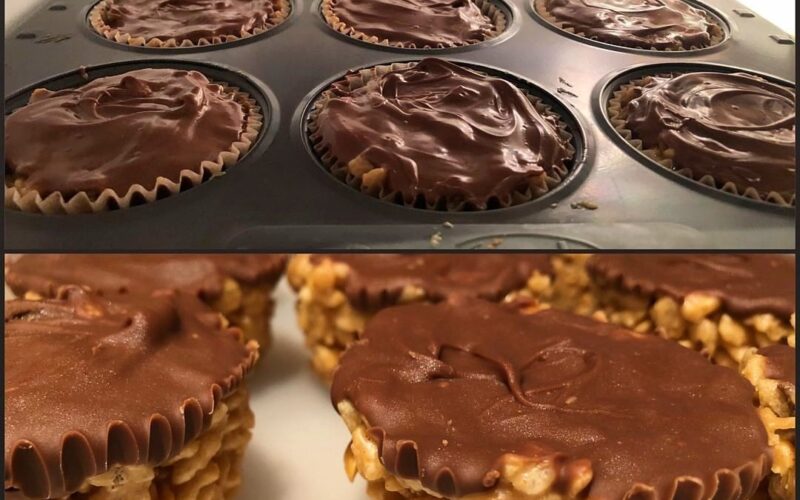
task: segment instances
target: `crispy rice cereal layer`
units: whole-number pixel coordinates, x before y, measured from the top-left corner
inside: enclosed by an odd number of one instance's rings
[[[740,365],[740,372],[754,385],[759,405],[759,414],[767,430],[769,443],[773,450],[772,474],[769,480],[769,496],[774,500],[794,500],[796,493],[796,443],[795,432],[796,428],[795,385],[787,382],[768,378],[766,374],[766,358],[750,348],[745,354]]]
[[[89,478],[79,491],[65,498],[72,500],[226,500],[234,497],[241,483],[241,465],[246,446],[251,437],[251,429],[254,425],[254,416],[249,407],[249,395],[241,385],[237,390],[223,400],[215,410],[210,427],[168,462],[155,467],[146,465],[112,467],[108,472]]]
[[[655,299],[625,290],[596,278],[585,287],[575,286],[572,294],[580,297],[579,306],[574,311],[583,314],[591,314],[597,319],[621,325],[638,332],[654,332],[664,338],[676,341],[685,346],[699,351],[719,364],[735,368],[750,348],[786,343],[794,348],[795,342],[794,314],[790,324],[770,313],[757,314],[742,318],[734,318],[723,309],[721,301],[715,297],[700,293],[689,294],[682,302],[666,296]]]
[[[441,495],[426,489],[419,480],[404,479],[390,473],[381,463],[377,446],[368,434],[366,421],[348,401],[341,401],[337,408],[351,433],[352,439],[345,452],[344,461],[347,475],[352,481],[358,473],[368,481],[368,494],[373,498],[381,500],[400,500],[406,498],[425,500],[441,499]],[[501,475],[495,488],[488,492],[470,494],[459,498],[463,500],[528,500],[532,499],[555,500],[574,498],[591,482],[592,474],[590,467],[574,473],[574,481],[568,485],[562,485],[563,493],[556,492],[552,487],[557,474],[552,464],[531,461],[514,455],[507,455],[501,468]]]
[[[299,326],[306,336],[306,343],[312,354],[312,367],[323,379],[329,382],[344,350],[359,338],[364,329],[365,322],[379,310],[360,310],[352,305],[343,290],[349,269],[347,265],[326,259],[314,264],[309,255],[298,255],[291,258],[288,265],[287,276],[291,285],[297,292],[297,302],[296,307]],[[553,280],[548,276],[535,271],[523,289],[509,293],[504,300],[508,301],[529,299],[543,306],[550,303],[554,293]],[[425,290],[407,285],[397,303],[426,302]]]
[[[271,341],[271,331],[270,324],[274,308],[273,294],[273,284],[258,284],[254,285],[240,282],[231,278],[226,278],[223,285],[223,294],[209,305],[218,311],[233,325],[242,329],[245,341],[250,340],[257,340],[263,353],[269,346]]]

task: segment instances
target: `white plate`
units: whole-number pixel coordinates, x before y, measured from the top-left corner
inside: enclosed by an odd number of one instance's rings
[[[246,454],[244,466],[244,481],[239,500],[367,500],[365,483],[360,477],[351,485],[346,476],[343,464],[343,453],[349,441],[349,432],[331,404],[328,388],[318,379],[309,366],[309,354],[304,345],[303,335],[297,326],[294,308],[294,295],[284,278],[275,292],[276,308],[273,324],[273,345],[247,381],[251,396],[251,406],[257,418],[253,437]]]

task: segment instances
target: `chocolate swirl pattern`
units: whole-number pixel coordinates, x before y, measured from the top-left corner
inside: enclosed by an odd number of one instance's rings
[[[588,38],[615,45],[626,47],[660,50],[687,50],[707,47],[720,42],[724,36],[721,26],[705,11],[692,6],[682,0],[535,0],[536,10],[552,23],[562,28]]]
[[[629,100],[620,110],[619,117],[624,120],[624,127],[632,132],[634,138],[641,140],[644,149],[655,149],[671,160],[672,168],[686,173],[697,180],[716,183],[720,187],[743,194],[750,189],[756,191],[750,195],[761,199],[780,198],[787,203],[792,203],[795,195],[796,163],[795,143],[796,97],[793,90],[745,73],[694,72],[678,75],[649,77],[635,88],[635,98]]]
[[[263,32],[283,21],[289,15],[290,3],[286,0],[103,0],[90,12],[90,22],[97,31],[108,38],[134,45],[171,46],[203,45],[235,40]]]
[[[162,187],[171,193],[182,189],[181,183],[197,184],[232,164],[248,149],[261,125],[261,116],[256,105],[234,91],[210,82],[204,75],[196,71],[148,68],[97,79],[80,87],[56,91],[41,89],[34,91],[28,104],[12,113],[6,120],[6,185],[12,184],[21,197],[32,193],[44,199],[53,194],[67,200],[81,193],[95,210],[94,200],[113,198],[118,207],[129,204],[134,191],[141,193],[148,201],[155,198],[155,188]]]
[[[477,43],[493,37],[505,26],[505,16],[487,2],[468,0],[325,0],[322,4],[322,11],[329,25],[344,33],[373,42],[413,48],[443,48]],[[483,13],[480,4],[487,11],[490,15]]]
[[[370,70],[369,78],[354,73],[335,83],[318,100],[310,116],[311,140],[329,168],[373,195],[408,205],[453,209],[507,206],[528,200],[545,192],[567,174],[567,163],[574,153],[569,136],[556,115],[508,81],[486,75],[443,60],[428,58],[416,63]]]
[[[206,428],[219,401],[237,388],[258,357],[256,342],[241,346],[237,330],[222,328],[220,317],[195,297],[182,292],[156,292],[152,297],[112,301],[97,298],[78,288],[64,288],[60,299],[41,301],[9,301],[5,307],[5,488],[13,487],[29,498],[60,498],[78,489],[88,477],[108,471],[113,465],[159,464],[178,453]]]
[[[449,499],[497,488],[504,462],[515,457],[552,466],[554,492],[570,491],[577,498],[710,499],[749,498],[769,469],[769,453],[765,431],[752,404],[752,387],[734,371],[711,364],[694,352],[657,337],[636,335],[619,327],[552,310],[524,316],[507,307],[476,300],[433,305],[409,305],[385,309],[368,322],[363,339],[344,354],[332,385],[332,403],[348,402],[361,414],[387,471],[402,478],[418,479],[423,486]],[[572,491],[578,472],[585,478],[580,491]]]

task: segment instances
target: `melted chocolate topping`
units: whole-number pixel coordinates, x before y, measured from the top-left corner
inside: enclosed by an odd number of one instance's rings
[[[6,283],[19,296],[30,290],[46,297],[53,297],[62,285],[76,285],[87,286],[101,294],[131,293],[148,294],[157,289],[179,289],[206,298],[215,298],[221,295],[225,278],[229,277],[244,283],[276,282],[280,278],[285,262],[285,256],[266,254],[219,254],[215,255],[193,254],[28,254],[8,262],[6,268]]]
[[[472,0],[334,0],[332,4],[332,11],[345,25],[367,35],[377,37],[380,41],[387,40],[393,44],[402,44],[419,48],[426,47],[451,47],[480,42],[490,37],[494,29],[493,23]]]
[[[733,370],[709,364],[701,355],[657,337],[638,335],[615,326],[552,310],[526,316],[500,305],[479,301],[467,301],[457,304],[417,304],[383,309],[367,325],[364,337],[344,354],[332,385],[332,402],[350,401],[368,423],[370,435],[377,440],[381,461],[392,474],[420,480],[424,486],[449,498],[489,490],[496,485],[506,453],[555,462],[559,471],[554,488],[567,484],[576,465],[590,465],[594,477],[584,494],[593,499],[749,498],[768,469],[767,435],[752,404],[752,386]],[[683,481],[688,476],[703,485]]]
[[[794,258],[780,255],[750,254],[597,254],[589,260],[587,266],[591,275],[616,284],[627,290],[653,297],[667,295],[679,301],[694,292],[700,292],[717,297],[722,301],[724,310],[733,316],[744,317],[761,313],[771,313],[787,321],[795,309],[796,286],[795,281],[796,271]]]
[[[541,115],[521,90],[503,79],[486,76],[447,61],[427,57],[410,68],[390,72],[355,90],[350,90],[345,81],[333,85],[334,96],[323,105],[318,120],[320,134],[334,156],[346,164],[358,156],[387,171],[387,192],[400,192],[407,204],[411,204],[421,195],[432,205],[443,199],[465,201],[482,208],[488,200],[495,198],[508,205],[513,192],[525,190],[533,179],[553,172],[553,166],[562,166],[568,158],[565,140],[560,137],[555,117]]]
[[[795,192],[796,167],[795,138],[795,94],[793,90],[744,73],[731,74],[708,72],[704,73],[689,73],[673,77],[653,77],[653,82],[641,89],[642,95],[627,105],[627,127],[648,147],[672,148],[675,153],[673,161],[676,169],[689,168],[697,179],[708,174],[721,183],[732,182],[742,191],[750,185],[762,193],[778,192],[788,200]]]
[[[83,191],[96,196],[109,187],[122,197],[134,183],[152,190],[159,176],[178,182],[182,170],[199,170],[203,161],[217,161],[220,152],[229,150],[234,142],[238,141],[245,127],[245,110],[226,93],[220,85],[212,84],[200,72],[168,69],[142,69],[95,80],[80,87],[56,91],[40,89],[34,92],[28,104],[12,113],[6,120],[6,175],[41,193],[43,197],[59,191],[67,197]]]
[[[789,382],[793,385],[796,385],[796,349],[786,345],[779,344],[765,347],[758,350],[758,354],[766,357],[766,376],[772,379],[784,382]]]
[[[63,289],[64,300],[8,301],[5,306],[5,488],[16,488],[29,498],[58,498],[78,489],[87,478],[104,472],[116,464],[159,464],[176,454],[207,427],[217,403],[236,388],[257,357],[255,347],[241,345],[233,330],[223,330],[220,317],[193,296],[179,292],[158,292],[147,298],[110,302],[75,288]]]
[[[243,33],[252,33],[254,29],[267,29],[274,24],[269,20],[276,12],[275,2],[271,0],[106,0],[108,7],[103,13],[103,20],[107,25],[133,37],[156,38],[164,40],[174,38],[178,43],[186,39],[196,43],[202,38],[208,39],[228,35],[241,37]]]
[[[412,286],[424,289],[428,300],[436,302],[452,297],[475,297],[493,301],[500,300],[508,293],[523,288],[535,270],[543,274],[552,274],[549,255],[542,254],[373,254],[312,255],[312,260],[318,262],[325,258],[348,265],[349,270],[343,290],[352,304],[359,309],[375,309],[396,303],[405,287]]]
[[[577,32],[596,40],[620,46],[650,49],[656,49],[705,47],[711,44],[710,28],[715,24],[705,11],[691,6],[682,0],[541,0],[545,8],[563,27],[572,28]]]

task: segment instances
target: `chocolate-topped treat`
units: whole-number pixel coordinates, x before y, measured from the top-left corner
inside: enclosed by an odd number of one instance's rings
[[[724,36],[721,26],[707,11],[680,0],[535,0],[536,10],[551,23],[584,37],[619,46],[625,47],[660,50],[689,50],[707,47],[721,42]]]
[[[796,494],[796,348],[785,345],[771,345],[757,350],[753,349],[746,354],[740,365],[740,372],[753,384],[759,405],[759,414],[769,435],[769,441],[773,454],[772,473],[768,483],[769,496],[773,500],[795,500]]]
[[[749,499],[769,469],[770,459],[766,433],[752,404],[752,387],[734,371],[712,365],[696,353],[653,336],[644,336],[612,325],[553,310],[526,315],[508,307],[475,299],[433,305],[415,304],[385,309],[369,322],[362,340],[352,346],[343,356],[332,385],[332,399],[354,437],[346,455],[346,468],[409,498],[426,490],[445,498],[461,498],[471,494],[485,494],[495,498],[552,498]]]
[[[89,498],[107,488],[120,498],[149,498],[145,493],[157,491],[156,498],[176,498],[201,489],[226,492],[239,475],[238,465],[253,424],[241,380],[257,359],[257,343],[240,344],[237,330],[222,327],[220,316],[189,293],[168,291],[110,301],[75,287],[62,290],[58,299],[37,301],[15,300],[5,303],[5,494],[28,498]],[[209,481],[210,471],[218,471],[217,480]],[[238,445],[219,448],[223,441],[232,445],[237,437]]]
[[[455,296],[468,296],[496,301],[502,300],[508,293],[523,288],[534,272],[551,276],[552,270],[548,254],[344,254],[316,254],[311,256],[311,262],[317,265],[325,259],[346,265],[348,271],[343,290],[352,305],[360,309],[372,309],[384,307],[398,302],[404,290],[410,287],[421,290],[429,301],[436,302]]]
[[[196,295],[226,316],[234,325],[242,328],[247,338],[255,338],[263,345],[269,342],[269,321],[273,307],[271,292],[283,273],[286,260],[285,256],[276,254],[29,254],[7,260],[6,266],[6,282],[13,292],[19,296],[32,293],[44,297],[53,297],[62,285],[75,285],[88,286],[95,292],[106,296],[120,294],[148,295],[157,289],[179,289]]]
[[[642,331],[652,331],[701,351],[719,363],[734,366],[740,362],[748,348],[794,342],[793,320],[796,296],[795,260],[792,256],[760,254],[598,254],[588,260],[587,269],[593,283],[590,292],[594,299],[596,311],[609,320]]]
[[[290,12],[289,0],[103,0],[90,11],[90,23],[101,34],[110,39],[133,45],[146,45],[154,47],[203,45],[237,40],[263,32],[282,22]]]
[[[796,296],[796,274],[795,259],[789,256],[769,254],[596,254],[588,261],[587,267],[590,274],[606,283],[612,282],[626,289],[643,295],[658,296],[667,295],[677,300],[682,300],[693,293],[700,293],[718,298],[729,313],[741,318],[760,313],[770,313],[788,321],[795,310]]]
[[[352,37],[376,43],[412,48],[439,48],[460,46],[477,43],[494,37],[505,28],[506,21],[505,16],[487,0],[323,0],[321,6],[324,17],[331,27]]]
[[[796,99],[794,90],[746,73],[693,72],[682,74],[651,76],[622,86],[608,106],[615,127],[663,165],[703,183],[737,194],[787,205],[794,203],[796,178],[795,127]]]
[[[312,363],[316,371],[326,379],[330,377],[343,350],[358,339],[367,319],[383,308],[410,302],[438,302],[457,297],[468,297],[496,301],[523,301],[533,308],[550,302],[554,294],[554,269],[547,254],[318,254],[294,256],[290,261],[287,274],[288,280],[298,293],[297,311],[299,324],[306,335],[306,341],[313,354]]]
[[[310,113],[309,129],[314,147],[334,174],[372,195],[407,205],[449,210],[482,209],[518,204],[545,193],[565,177],[574,151],[570,136],[557,116],[538,100],[504,79],[490,76],[444,60],[427,58],[418,62],[375,67],[348,74],[321,94]]]
[[[85,198],[81,211],[100,210],[130,205],[134,193],[148,201],[154,200],[158,190],[173,194],[181,189],[181,183],[192,185],[202,182],[204,177],[218,174],[248,149],[260,129],[261,115],[256,106],[244,95],[212,82],[197,71],[148,68],[96,79],[80,87],[54,91],[39,89],[34,91],[27,105],[14,111],[6,120],[6,191],[14,189],[16,206],[24,210],[70,211],[71,198]],[[34,194],[57,206],[41,205],[27,206],[23,201]],[[61,198],[58,202],[49,200],[51,196]]]

